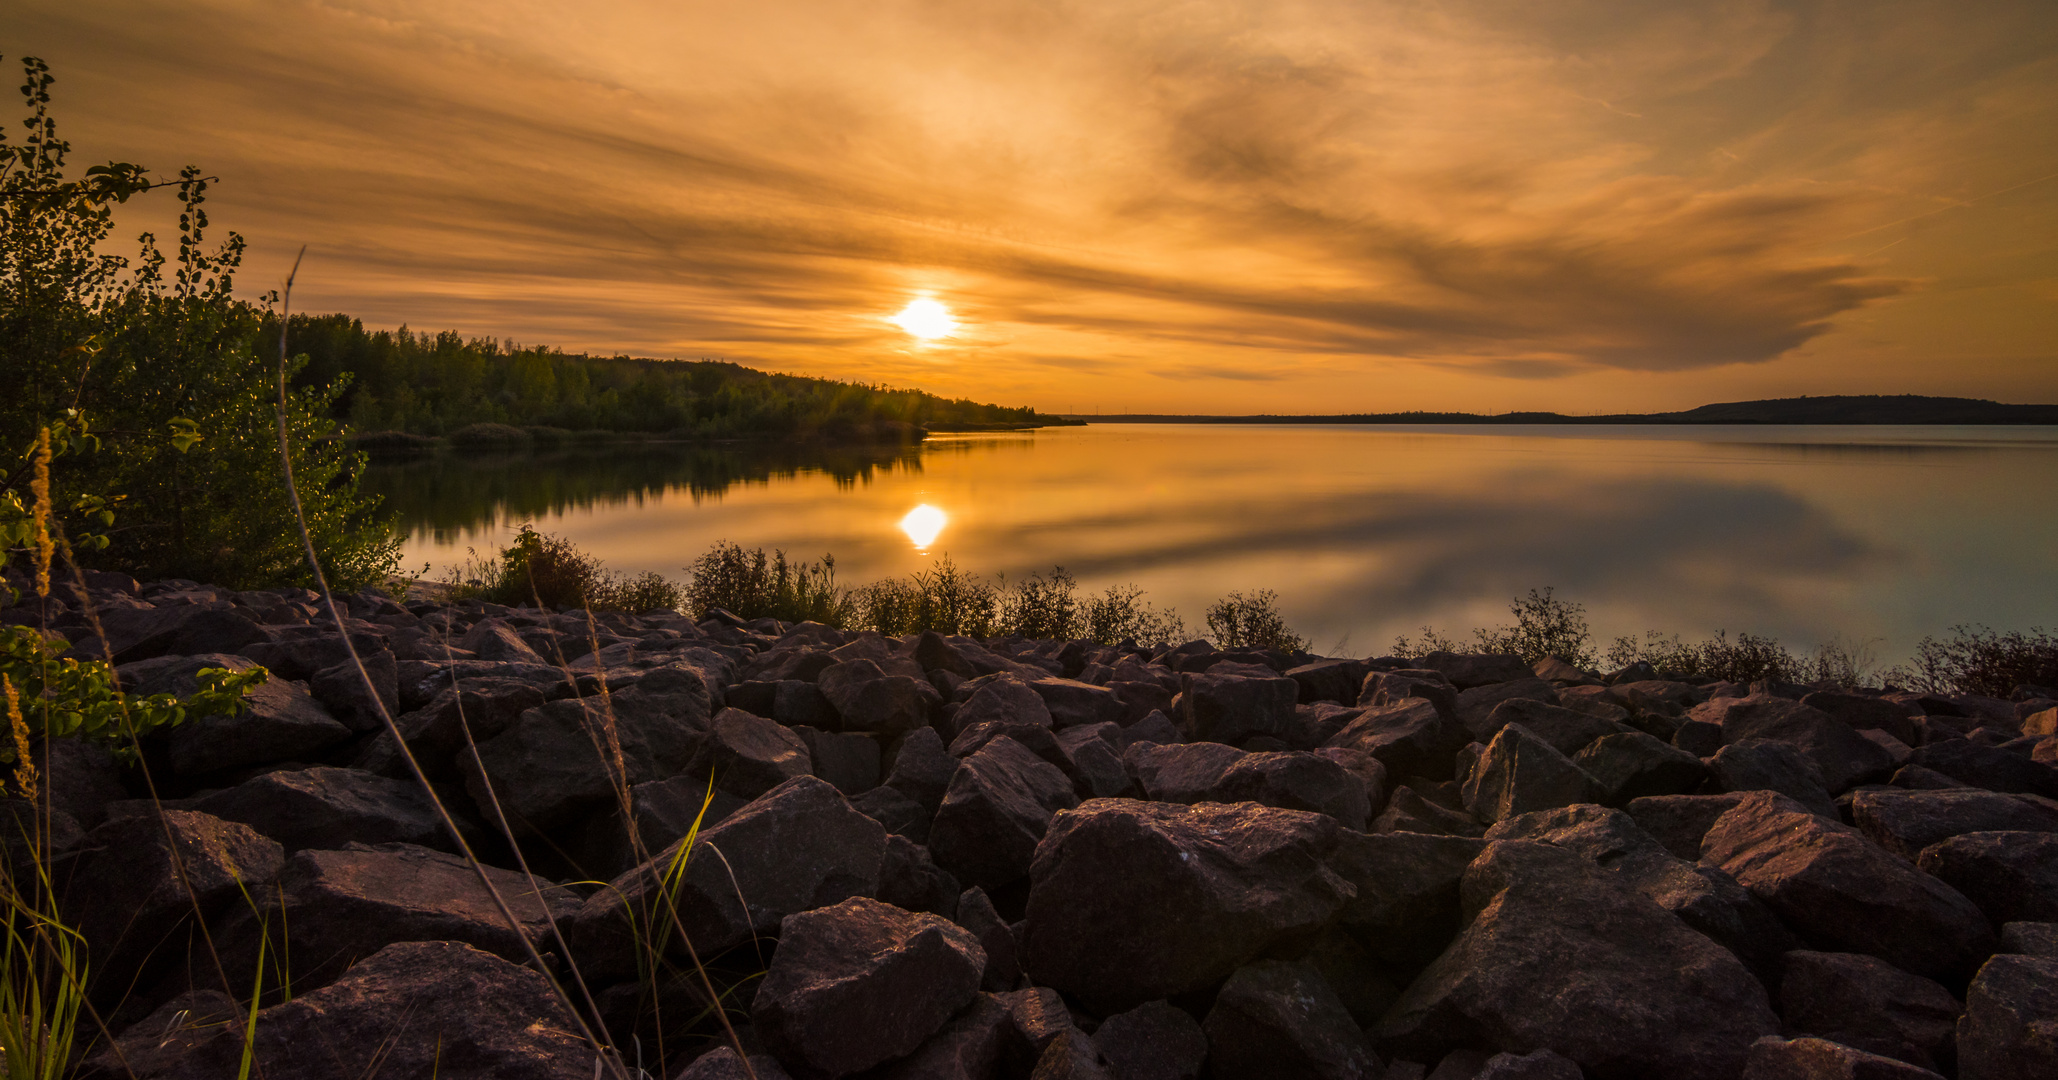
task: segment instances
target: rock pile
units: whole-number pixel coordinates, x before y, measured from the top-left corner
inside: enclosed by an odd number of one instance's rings
[[[346,599],[362,676],[313,596],[99,576],[48,611],[82,658],[112,653],[132,690],[181,690],[201,667],[263,665],[275,674],[244,711],[159,732],[145,750],[157,797],[104,751],[60,741],[42,761],[62,903],[92,951],[92,1000],[109,1026],[86,1065],[99,1076],[229,1076],[243,1051],[240,1011],[257,996],[256,1068],[263,1076],[593,1077],[582,1019],[650,1077],[1242,1078],[1825,1080],[1864,1077],[2058,1077],[2058,702],[1760,684],[1693,685],[1499,656],[1333,659],[1185,645],[1164,652],[1072,642],[881,636],[710,613],[708,620]],[[410,755],[459,824],[453,836],[409,770]],[[458,852],[476,849],[515,926]],[[718,996],[746,1056],[732,1048],[708,994]]]

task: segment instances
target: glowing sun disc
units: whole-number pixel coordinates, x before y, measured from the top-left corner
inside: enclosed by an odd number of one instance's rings
[[[944,511],[923,503],[907,513],[898,524],[918,549],[925,549],[931,545],[949,521]]]
[[[919,298],[909,302],[900,312],[888,319],[911,335],[926,341],[948,336],[957,329],[958,324],[947,307],[934,299]]]

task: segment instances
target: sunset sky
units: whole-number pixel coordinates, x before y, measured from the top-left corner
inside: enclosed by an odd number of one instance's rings
[[[1929,393],[2058,402],[2058,12],[2049,0],[1819,2],[1020,0],[537,3],[397,0],[9,0],[0,16],[0,54],[47,59],[75,168],[117,158],[170,175],[190,161],[215,176],[213,222],[250,238],[243,294],[269,289],[307,244],[296,308],[590,351],[696,358],[905,386],[1059,411],[1318,412],[1454,409],[1646,410],[1807,393]],[[918,298],[942,304],[958,327],[928,345],[888,319]],[[162,193],[122,210],[122,235],[166,225],[176,205]]]

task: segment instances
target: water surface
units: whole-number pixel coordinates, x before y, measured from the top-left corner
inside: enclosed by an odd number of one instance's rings
[[[920,447],[829,451],[797,447],[638,448],[485,458],[441,457],[375,467],[366,480],[401,512],[410,563],[440,577],[472,548],[498,548],[522,521],[569,537],[616,569],[672,573],[720,539],[811,557],[832,552],[847,584],[914,572],[946,554],[963,568],[1011,577],[1061,564],[1088,587],[1133,582],[1200,630],[1204,606],[1230,590],[1276,589],[1290,622],[1325,652],[1382,653],[1395,635],[1429,623],[1448,631],[1506,621],[1509,596],[1544,585],[1585,606],[1598,639],[1656,628],[1694,638],[1722,630],[1768,634],[1802,647],[1838,636],[1901,660],[1921,637],[1965,621],[2015,629],[2058,624],[2058,428],[1097,425],[1022,433],[933,437]],[[929,551],[917,550],[895,523],[920,503],[946,511],[950,521]]]

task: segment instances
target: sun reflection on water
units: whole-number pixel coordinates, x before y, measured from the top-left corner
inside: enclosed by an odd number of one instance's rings
[[[909,511],[899,522],[900,527],[918,549],[928,549],[948,523],[948,516],[941,510],[925,503]]]

